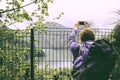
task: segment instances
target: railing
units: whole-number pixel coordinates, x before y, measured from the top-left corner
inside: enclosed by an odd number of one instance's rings
[[[68,41],[68,37],[72,30],[72,28],[62,28],[58,29],[53,28],[55,29],[46,29],[46,31],[42,32],[40,30],[36,30],[32,29],[31,30],[21,31],[1,30],[1,34],[2,38],[0,42],[0,62],[1,60],[0,67],[0,80],[59,80],[57,79],[64,80],[70,80],[70,73],[72,66],[72,55],[69,49]],[[93,29],[94,33],[95,31],[96,39],[99,39],[104,38],[110,41],[111,40],[113,40],[113,33],[112,35],[113,30],[111,29]],[[79,33],[76,37],[76,41],[79,42]],[[78,34],[80,31],[82,30],[78,30]],[[7,35],[5,36],[5,40],[3,35]]]

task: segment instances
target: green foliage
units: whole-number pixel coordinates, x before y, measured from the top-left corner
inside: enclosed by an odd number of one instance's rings
[[[36,72],[35,76],[35,79],[42,80],[70,80],[70,77],[71,69],[65,68],[51,69],[47,68],[49,67],[47,65],[46,67],[42,69],[38,69],[37,71],[37,68],[35,74]]]
[[[113,36],[114,40],[113,39],[112,43],[117,51],[120,52],[120,44],[119,46],[120,42],[120,23],[118,23],[115,28],[113,32]],[[120,55],[120,54],[119,53],[119,55]]]
[[[113,35],[113,39],[110,40],[110,41],[114,47],[115,51],[117,52],[118,56],[116,63],[115,68],[112,73],[111,78],[112,76],[112,80],[120,80],[120,23],[118,23],[115,28],[111,34]]]
[[[30,24],[29,27],[33,27],[33,26],[38,27],[42,27],[44,26],[40,26],[44,23],[42,22],[45,22],[44,18],[45,16],[49,16],[48,11],[48,5],[49,3],[53,3],[53,1],[51,0],[28,0],[28,3],[25,2],[25,0],[5,0],[1,1],[1,3],[5,3],[5,8],[0,8],[0,25],[3,27],[7,27],[15,23],[20,22],[29,21]],[[28,6],[33,5],[35,9],[30,14],[29,11],[24,8],[26,7],[30,7]],[[37,20],[35,23],[33,20],[33,18]],[[38,23],[41,24],[41,25],[38,25]],[[23,4],[26,3],[25,5]],[[25,27],[27,27],[26,25]]]
[[[0,80],[29,80],[30,78],[30,60],[29,62],[30,54],[30,47],[28,43],[26,41],[27,39],[30,42],[26,35],[30,35],[29,31],[22,31],[16,30],[16,31],[8,29],[7,27],[16,23],[21,23],[25,21],[29,21],[30,24],[28,26],[24,26],[29,28],[33,27],[37,27],[34,29],[39,29],[43,31],[44,31],[46,27],[43,26],[43,24],[45,21],[44,17],[47,16],[49,16],[48,9],[48,5],[49,3],[53,3],[53,0],[28,0],[28,3],[25,2],[25,0],[0,0],[1,3],[5,3],[5,8],[0,8],[0,43]],[[29,7],[30,5],[34,5],[35,9],[35,10],[30,13],[29,12],[25,7]],[[36,19],[36,21],[33,21],[33,19]],[[35,51],[40,51],[36,49],[35,49]],[[46,77],[45,75],[44,78]],[[25,39],[26,36],[26,40]]]
[[[53,17],[54,20],[59,19],[63,16],[61,15],[65,15],[64,14],[62,11],[61,13],[54,18]]]
[[[16,31],[5,28],[1,28],[0,31],[0,80],[21,80],[19,79],[23,80],[25,76],[27,68],[28,70],[30,66],[29,62],[27,62],[27,56],[29,56],[29,52],[30,50],[29,46],[26,45],[29,45],[24,43],[26,43],[23,39],[24,35],[20,32],[22,31]]]

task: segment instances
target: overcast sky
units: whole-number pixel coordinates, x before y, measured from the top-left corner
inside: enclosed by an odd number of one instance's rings
[[[114,13],[114,11],[118,11],[116,10],[120,9],[120,1],[118,0],[54,0],[54,4],[51,4],[49,7],[49,9],[50,17],[47,17],[47,20],[50,21],[54,21],[54,20],[53,19],[56,15],[63,11],[64,13],[64,15],[60,18],[62,19],[56,20],[55,20],[55,22],[58,22],[68,27],[72,27],[75,22],[79,20],[86,20],[91,22],[97,27],[99,27],[97,26],[102,27],[108,26],[113,27],[108,24],[114,23],[113,22],[113,19],[117,16]]]
[[[54,3],[49,5],[49,12],[50,16],[45,18],[47,19],[45,20],[52,22],[57,22],[68,27],[73,27],[74,23],[81,20],[81,21],[85,20],[86,21],[92,22],[95,27],[108,27],[112,28],[116,25],[111,25],[114,21],[116,17],[118,17],[114,12],[120,9],[120,0],[53,0],[54,2]],[[54,20],[52,19],[60,13],[63,12],[64,12],[64,15],[58,20]],[[24,28],[25,25],[27,25],[26,21],[25,23],[18,24],[18,23],[15,25],[21,28]],[[30,5],[32,6],[26,7],[27,11],[31,12],[32,8],[33,10],[35,5]],[[29,2],[26,0],[25,4]],[[11,27],[13,27],[12,25]]]

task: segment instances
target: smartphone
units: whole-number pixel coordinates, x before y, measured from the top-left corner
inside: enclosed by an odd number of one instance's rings
[[[85,21],[79,21],[79,25],[85,25]]]

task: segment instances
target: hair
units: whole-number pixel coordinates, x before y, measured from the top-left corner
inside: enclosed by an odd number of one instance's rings
[[[95,39],[95,35],[93,31],[89,28],[85,28],[80,32],[80,36],[81,42],[89,41],[90,40],[94,41]]]

